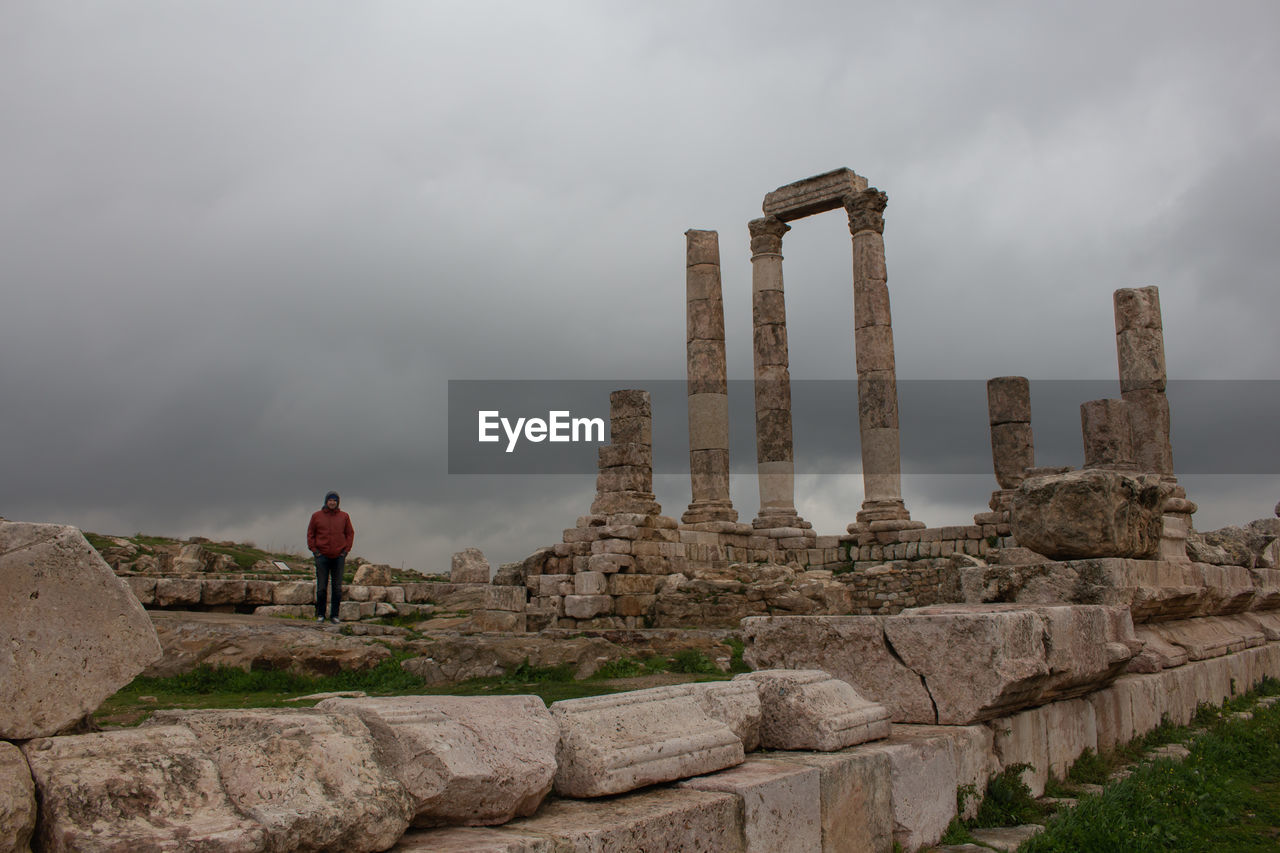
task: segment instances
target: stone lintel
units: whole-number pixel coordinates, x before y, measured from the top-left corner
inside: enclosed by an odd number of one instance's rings
[[[846,167],[817,175],[780,187],[766,194],[762,207],[764,214],[785,221],[798,219],[819,213],[842,208],[844,197],[867,189],[867,180]]]

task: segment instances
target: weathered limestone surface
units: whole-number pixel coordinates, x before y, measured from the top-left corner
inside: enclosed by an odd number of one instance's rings
[[[888,851],[892,848],[894,823],[893,817],[891,763],[887,754],[856,747],[845,751],[830,753],[791,753],[784,758],[787,763],[813,767],[819,770],[819,777],[822,823],[822,850],[826,853],[865,853],[869,851]]]
[[[1129,659],[1141,649],[1125,609],[1116,607],[1065,605],[997,605],[947,605],[910,609],[891,617],[759,617],[743,620],[746,660],[759,669],[821,669],[852,685],[858,693],[889,708],[895,722],[965,725],[1038,704],[1099,689],[1123,672]],[[768,705],[762,693],[762,705],[768,720]]]
[[[967,603],[987,602],[1112,604],[1128,606],[1134,623],[1234,613],[1261,606],[1274,608],[1280,597],[1280,576],[1273,570],[1137,559],[1103,558],[1010,566],[998,565],[962,570],[962,589]]]
[[[328,712],[356,715],[368,725],[398,777],[414,800],[414,825],[466,824],[473,825],[502,824],[518,816],[532,815],[550,791],[556,767],[557,726],[538,696],[472,697],[446,696],[408,696],[353,699],[326,699],[315,707]]]
[[[1004,490],[1015,489],[1025,478],[1024,470],[1034,466],[1034,440],[1032,431],[1029,381],[1023,376],[995,377],[987,382],[989,424],[994,468],[998,485]]]
[[[50,853],[81,853],[85,851],[208,851],[212,853],[255,853],[267,849],[267,835],[262,827],[240,815],[230,802],[215,765],[186,726],[156,726],[132,730],[30,740],[23,747],[39,792],[40,804],[38,847]]]
[[[392,574],[389,566],[378,564],[363,564],[355,572],[352,583],[356,585],[389,586],[392,582]]]
[[[847,683],[819,670],[767,670],[736,676],[734,680],[754,684],[759,692],[761,709],[761,744],[767,749],[832,751],[889,736],[890,712],[885,706],[864,699]]]
[[[742,743],[727,725],[708,716],[690,694],[679,686],[655,688],[614,695],[567,700],[554,703],[550,710],[560,729],[555,790],[559,795],[573,797],[595,797],[621,793],[648,785],[703,774],[741,763],[744,756]]]
[[[236,808],[266,829],[268,845],[275,850],[348,850],[358,853],[383,850],[395,843],[407,828],[413,812],[411,796],[383,763],[370,731],[358,718],[308,709],[251,709],[231,710],[158,711],[143,728],[183,726],[194,733],[200,745],[217,766],[227,794]]]
[[[1140,647],[1124,609],[1095,606],[1033,606],[1015,605],[942,605],[908,610],[883,622],[887,638],[903,663],[921,676],[936,708],[936,718],[912,721],[965,725],[1005,714],[1010,711],[1101,688],[1123,672],[1128,661]]]
[[[840,168],[782,186],[766,194],[762,207],[764,214],[785,221],[790,221],[823,212],[840,209],[846,196],[866,190],[868,181],[847,168]]]
[[[729,793],[741,799],[746,846],[749,851],[787,851],[797,853],[822,853],[822,807],[820,774],[817,769],[765,758],[749,757],[744,763],[711,775],[698,777],[678,783],[678,788]]]
[[[1116,471],[1090,469],[1056,475],[1028,478],[1019,487],[1013,499],[1012,520],[1013,533],[1019,544],[1053,559],[1100,557],[1151,557],[1157,552],[1161,536],[1164,493],[1157,478],[1149,475],[1127,475]]]
[[[1081,403],[1081,416],[1085,468],[1101,467],[1124,471],[1136,470],[1128,409],[1128,404],[1122,400],[1102,399]]]
[[[558,853],[554,840],[547,836],[515,831],[509,828],[450,827],[441,829],[408,831],[392,849],[389,853]]]
[[[36,825],[37,809],[34,783],[29,766],[20,749],[11,743],[0,741],[0,853],[28,853],[31,839]]]
[[[950,821],[957,815],[957,791],[960,786],[971,784],[982,791],[991,772],[991,732],[982,726],[896,726],[889,740],[864,745],[858,750],[889,757],[891,771],[891,797],[894,819],[894,840],[908,851],[938,842]]]
[[[451,583],[481,583],[488,584],[490,580],[490,565],[480,549],[474,548],[468,548],[452,555],[450,577]]]
[[[737,797],[726,793],[675,789],[658,789],[616,799],[589,802],[569,800],[553,800],[535,817],[513,822],[512,829],[546,836],[553,840],[555,850],[590,851],[706,851],[718,853],[745,853],[746,845]]]
[[[744,751],[750,752],[760,748],[762,716],[760,695],[755,684],[736,681],[726,682],[707,682],[690,684],[683,686],[710,718],[724,722],[743,744]]]
[[[166,677],[187,672],[202,664],[213,666],[231,666],[244,669],[279,669],[307,675],[332,675],[340,671],[369,669],[391,655],[390,650],[380,645],[332,632],[316,630],[309,622],[274,620],[255,621],[229,614],[191,613],[172,614],[153,610],[150,617],[164,655],[144,671],[147,676]]]
[[[96,709],[103,700],[125,685],[162,654],[149,618],[126,584],[118,578],[76,528],[62,525],[0,521],[0,738],[15,740],[51,735]]]
[[[686,234],[687,368],[692,503],[681,518],[686,524],[720,521],[736,522],[738,516],[731,503],[729,489],[729,432],[724,317],[717,232],[690,229]]]
[[[932,701],[919,676],[904,665],[887,647],[883,627],[884,617],[854,616],[797,616],[793,617],[750,617],[741,621],[745,645],[744,660],[757,670],[784,669],[818,669],[849,683],[860,694],[889,707],[893,721],[934,720]]]

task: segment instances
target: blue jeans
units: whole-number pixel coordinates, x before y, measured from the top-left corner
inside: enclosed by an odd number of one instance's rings
[[[321,554],[315,554],[316,574],[316,617],[323,617],[325,613],[327,592],[331,593],[328,597],[330,604],[329,612],[331,618],[337,619],[339,615],[345,555],[334,557],[327,557]]]

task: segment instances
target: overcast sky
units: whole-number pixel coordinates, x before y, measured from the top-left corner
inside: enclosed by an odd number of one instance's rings
[[[1271,515],[1280,487],[1274,438],[1280,370],[1280,157],[1280,4],[1261,2],[718,3],[146,2],[9,2],[0,18],[0,448],[0,516],[75,524],[97,532],[253,539],[258,545],[302,549],[307,516],[336,488],[355,521],[357,556],[426,571],[447,571],[450,552],[479,545],[497,565],[555,541],[591,505],[592,476],[450,476],[446,423],[449,380],[595,380],[620,389],[684,379],[684,235],[689,227],[720,231],[730,378],[751,379],[750,277],[747,227],[769,189],[846,165],[889,194],[885,232],[899,379],[919,390],[935,379],[954,392],[903,398],[904,497],[913,516],[933,525],[967,523],[993,490],[981,383],[994,375],[1030,376],[1040,462],[1080,465],[1078,403],[1049,380],[1090,380],[1098,396],[1117,396],[1112,290],[1154,284],[1161,288],[1169,374],[1216,402],[1193,411],[1173,394],[1173,448],[1202,530]],[[793,378],[828,381],[854,378],[849,236],[842,211],[797,222],[783,244]],[[855,415],[796,405],[797,507],[824,533],[841,533],[862,502]],[[733,500],[745,521],[757,511],[748,384],[735,387]],[[690,500],[687,475],[659,476],[658,499],[677,518]],[[822,432],[848,435],[846,460],[815,451]],[[1212,437],[1243,452],[1229,461],[1215,455]]]

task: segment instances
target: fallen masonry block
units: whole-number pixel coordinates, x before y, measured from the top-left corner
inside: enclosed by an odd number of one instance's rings
[[[730,794],[678,789],[656,789],[621,797],[602,800],[554,800],[545,805],[535,817],[515,821],[504,828],[547,838],[552,841],[551,851],[698,851],[702,853],[747,853],[738,798]]]
[[[710,717],[725,723],[741,741],[745,752],[751,752],[760,748],[762,715],[759,693],[755,685],[746,682],[731,681],[727,682],[706,682],[689,684],[684,687]]]
[[[743,744],[726,724],[709,716],[682,686],[655,688],[605,696],[559,701],[549,708],[559,727],[558,767],[553,785],[558,794],[569,797],[597,797],[620,793],[649,785],[708,773],[741,763],[744,757]]]
[[[117,577],[76,528],[70,526],[0,521],[0,739],[17,740],[52,735],[90,713],[162,655],[151,620],[127,585]]]
[[[936,707],[936,718],[924,721],[964,726],[1058,699],[1078,696],[1106,686],[1120,674],[1140,647],[1131,624],[1119,609],[1097,605],[940,605],[909,610],[884,621],[886,638],[903,663],[920,676]]]
[[[819,770],[813,768],[749,756],[744,763],[717,773],[681,781],[676,787],[704,791],[716,791],[736,795],[742,802],[743,826],[747,849],[752,851],[785,850],[789,853],[822,853],[822,824]]]
[[[894,722],[936,720],[933,703],[920,678],[891,653],[885,642],[882,616],[770,616],[744,618],[741,623],[745,643],[744,660],[756,670],[789,669],[819,669],[849,683],[862,695],[889,707]]]
[[[228,797],[241,812],[250,816],[265,829],[270,850],[340,850],[366,853],[387,849],[405,832],[412,815],[412,801],[404,787],[381,762],[372,734],[358,718],[307,709],[248,709],[228,710],[159,711],[140,731],[181,726],[193,732],[201,748],[216,764]]]
[[[1165,496],[1158,477],[1095,468],[1052,475],[1030,477],[1022,482],[1013,496],[1011,523],[1018,544],[1054,559],[1074,559],[1094,557],[1119,557],[1150,558],[1156,555],[1161,535],[1162,507]]]
[[[315,707],[330,713],[356,715],[367,724],[414,801],[413,825],[421,827],[448,824],[486,825],[504,823],[518,816],[532,815],[550,791],[555,773],[558,727],[538,696],[459,697],[455,696],[408,696],[398,697],[325,699]]]
[[[834,751],[868,741],[888,737],[890,729],[890,712],[885,706],[866,700],[847,683],[819,670],[769,670],[738,675],[734,680],[753,684],[759,692],[761,709],[761,745],[767,749]]]
[[[6,852],[26,853],[36,825],[37,809],[34,783],[28,763],[18,747],[10,743],[0,741],[0,849]]]
[[[215,851],[219,853],[255,853],[267,848],[265,829],[241,816],[230,802],[215,765],[189,729],[181,726],[151,726],[146,728],[31,740],[22,746],[38,788],[40,808],[37,848],[54,853],[94,850]]]
[[[1234,617],[1208,617],[1203,618],[1154,623],[1147,625],[1147,632],[1169,644],[1183,649],[1192,662],[1221,656],[1258,645],[1264,640],[1264,633],[1258,628],[1247,626]]]

